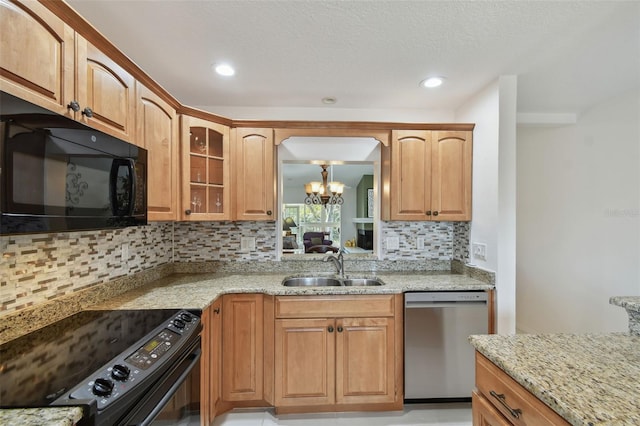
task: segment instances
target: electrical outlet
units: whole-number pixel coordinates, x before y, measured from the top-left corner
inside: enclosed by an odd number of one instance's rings
[[[388,237],[387,236],[386,241],[387,250],[399,250],[399,237]]]
[[[416,245],[417,250],[424,250],[425,238],[426,237],[420,236],[417,237]]]
[[[482,260],[486,260],[487,245],[484,243],[472,243],[472,253],[474,258]]]
[[[127,261],[128,263],[129,253],[129,244],[127,243],[123,243],[121,246],[121,261],[126,263]]]
[[[256,249],[256,242],[255,237],[241,237],[241,250],[242,252],[246,252],[255,251]]]

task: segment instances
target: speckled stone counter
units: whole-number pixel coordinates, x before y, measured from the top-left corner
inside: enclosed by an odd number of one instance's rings
[[[629,332],[633,335],[640,336],[640,296],[621,296],[610,298],[610,303],[621,307],[625,308],[628,314],[629,318]]]
[[[272,295],[316,295],[339,294],[396,294],[411,291],[478,290],[494,289],[493,285],[487,284],[466,276],[446,273],[432,274],[419,273],[415,274],[376,274],[375,276],[384,282],[383,286],[351,287],[286,287],[281,284],[285,278],[302,274],[243,274],[229,275],[207,274],[175,274],[110,299],[91,308],[96,309],[140,309],[165,308],[204,309],[223,294],[238,293],[260,293]],[[361,277],[372,277],[372,274],[352,274]]]
[[[82,419],[83,413],[82,409],[78,407],[48,407],[46,408],[12,409],[6,409],[0,410],[0,424],[5,425],[36,426],[70,426],[74,425]]]
[[[493,335],[471,336],[469,340],[475,348],[520,384],[573,425],[640,425],[640,337],[621,333],[578,335],[559,334],[555,335]]]

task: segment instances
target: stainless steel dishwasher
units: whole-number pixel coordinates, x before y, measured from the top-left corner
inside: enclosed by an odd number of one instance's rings
[[[488,294],[483,291],[440,291],[436,292],[413,292],[405,293],[405,307],[404,332],[405,336],[404,369],[405,402],[422,402],[463,401],[470,400],[475,380],[474,350],[467,340],[468,336],[474,334],[486,334],[488,330]]]

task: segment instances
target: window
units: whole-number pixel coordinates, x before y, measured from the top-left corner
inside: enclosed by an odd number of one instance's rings
[[[333,241],[333,246],[340,247],[341,235],[340,225],[341,221],[341,205],[327,205],[326,207],[319,205],[293,204],[283,204],[283,218],[292,217],[298,226],[291,234],[295,236],[299,247],[304,247],[303,242],[303,236],[305,232],[329,232],[329,239]]]

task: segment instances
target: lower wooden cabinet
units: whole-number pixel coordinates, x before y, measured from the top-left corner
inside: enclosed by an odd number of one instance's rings
[[[510,425],[523,426],[555,426],[570,425],[563,418],[537,398],[480,353],[476,352],[476,383],[477,391],[474,391],[472,400],[473,410],[473,426],[506,426]]]
[[[222,399],[229,402],[240,401],[262,401],[264,397],[263,389],[264,367],[263,294],[232,294],[223,296],[222,311],[223,328],[222,333]]]
[[[221,315],[222,299],[218,299],[214,303],[204,310],[201,318],[203,327],[201,335],[202,341],[201,374],[200,392],[201,398],[201,410],[202,424],[207,425],[211,424],[215,417],[216,413],[216,408],[220,402],[221,377],[222,337],[222,319]]]
[[[276,297],[275,308],[275,405],[278,412],[324,411],[355,409],[398,409],[402,407],[402,298],[391,295],[377,296],[290,296]],[[318,316],[324,313],[316,307],[331,304],[331,309],[324,312],[325,317],[308,318],[304,316]]]

